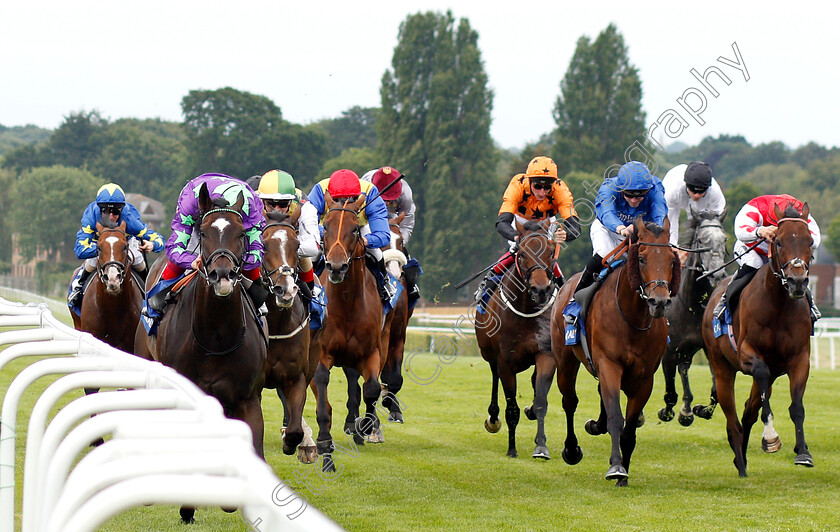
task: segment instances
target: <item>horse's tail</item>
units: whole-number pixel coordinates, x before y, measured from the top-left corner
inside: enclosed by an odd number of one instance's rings
[[[544,352],[551,353],[551,329],[550,325],[551,317],[551,311],[543,313],[536,318],[537,324],[537,328],[536,337],[539,349]]]

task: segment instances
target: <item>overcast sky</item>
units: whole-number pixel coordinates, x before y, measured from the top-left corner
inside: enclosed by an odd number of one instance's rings
[[[280,107],[285,119],[302,124],[337,116],[352,106],[377,107],[382,74],[389,66],[401,23],[410,13],[451,10],[456,18],[467,18],[479,35],[479,45],[494,97],[491,134],[502,147],[519,148],[553,128],[552,108],[579,36],[594,38],[611,22],[616,24],[628,44],[630,61],[640,70],[648,126],[672,109],[689,125],[671,139],[660,126],[652,137],[666,145],[676,139],[694,145],[707,135],[742,134],[753,144],[779,140],[793,148],[811,141],[828,146],[840,146],[840,125],[837,8],[826,2],[819,8],[809,2],[761,2],[745,8],[735,2],[597,2],[521,1],[510,2],[417,0],[409,2],[391,1],[182,0],[98,1],[3,0],[0,9],[0,124],[7,126],[30,124],[55,129],[70,112],[97,109],[105,118],[137,117],[181,121],[180,100],[191,90],[230,87],[268,97]],[[694,68],[701,75],[714,65],[730,80],[729,86],[714,73],[709,78],[715,97],[689,72]],[[736,62],[735,42],[747,74],[719,61],[720,57]],[[688,107],[705,109],[696,120],[677,102],[685,94]]]

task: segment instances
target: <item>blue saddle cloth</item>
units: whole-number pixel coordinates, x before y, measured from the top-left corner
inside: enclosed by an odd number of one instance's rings
[[[384,282],[389,284],[395,294],[383,305],[383,313],[386,314],[391,311],[395,307],[400,296],[404,290],[402,282],[392,274],[388,272]]]
[[[580,319],[581,306],[573,299],[565,307],[562,314],[566,320],[565,329],[565,345],[576,345],[580,343],[582,339],[586,336],[584,320]]]
[[[487,306],[492,295],[492,291],[488,290],[486,288],[481,295],[476,306],[476,312],[480,314],[486,314]],[[502,279],[502,275],[497,274],[491,276],[489,280],[493,281],[496,286],[500,284]]]
[[[161,280],[146,293],[141,312],[141,320],[148,335],[155,335],[161,317],[160,313],[153,309],[148,304],[148,300],[153,296],[165,289],[172,286],[185,276],[187,272],[183,272],[178,276],[170,280]]]
[[[316,290],[313,291],[313,296],[309,304],[310,314],[310,321],[309,326],[310,330],[316,330],[322,328],[324,319],[326,314],[327,302],[327,296],[325,290],[319,286],[316,286]]]

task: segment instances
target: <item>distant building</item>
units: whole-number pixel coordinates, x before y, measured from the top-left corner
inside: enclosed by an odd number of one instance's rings
[[[167,228],[168,224],[171,220],[167,215],[165,207],[161,202],[140,194],[128,193],[126,196],[127,201],[136,207],[140,214],[143,221],[152,229],[158,231],[162,228]]]

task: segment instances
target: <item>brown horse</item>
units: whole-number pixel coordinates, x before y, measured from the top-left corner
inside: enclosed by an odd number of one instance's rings
[[[364,435],[370,443],[384,442],[375,407],[382,390],[378,378],[385,361],[390,324],[383,318],[383,307],[378,293],[376,280],[365,264],[365,249],[360,230],[358,214],[364,206],[367,197],[361,194],[355,202],[336,202],[327,191],[325,197],[326,213],[323,217],[325,261],[325,270],[320,277],[327,296],[328,323],[323,331],[321,357],[313,380],[316,389],[319,432],[316,443],[319,455],[323,456],[322,468],[326,471],[335,470],[332,454],[334,444],[330,433],[332,410],[327,397],[330,369],[334,366],[352,368],[364,378],[362,394],[366,406],[366,415],[360,419],[358,409],[362,398],[354,397],[349,382],[348,413],[343,431],[359,436]]]
[[[567,420],[567,435],[562,455],[567,464],[577,464],[583,456],[574,431],[574,415],[578,402],[575,386],[578,371],[581,363],[600,381],[601,412],[597,421],[589,420],[584,427],[592,435],[609,433],[613,444],[606,479],[616,480],[618,486],[626,486],[630,462],[636,443],[636,431],[643,409],[651,394],[654,377],[666,347],[668,331],[665,313],[675,291],[679,287],[680,263],[669,244],[669,223],[666,217],[664,227],[641,221],[640,216],[634,223],[634,234],[628,242],[627,260],[608,276],[592,299],[585,320],[586,342],[593,361],[588,361],[581,345],[565,346],[563,309],[572,296],[580,274],[575,275],[561,290],[550,319],[551,345],[558,369],[558,385],[563,397],[562,402]],[[622,417],[620,399],[622,390],[627,397],[626,418]]]
[[[735,456],[734,463],[740,477],[746,477],[746,453],[750,432],[761,407],[764,426],[762,446],[766,452],[776,452],[782,445],[773,426],[773,415],[769,402],[775,378],[785,374],[789,376],[791,400],[789,412],[795,427],[795,464],[810,467],[814,465],[805,440],[803,397],[810,369],[810,340],[811,326],[808,303],[804,297],[807,287],[813,240],[808,227],[809,208],[806,202],[801,213],[789,205],[783,214],[776,206],[775,213],[778,221],[778,229],[770,247],[770,261],[760,268],[748,285],[742,291],[732,324],[737,350],[732,348],[727,333],[715,338],[713,327],[713,309],[729,284],[729,278],[721,283],[712,294],[704,316],[703,337],[714,375],[719,403],[726,417],[728,439]],[[737,417],[734,394],[734,382],[737,371],[753,376],[753,384],[740,423]]]
[[[488,410],[489,416],[484,425],[488,432],[495,433],[501,429],[498,401],[498,385],[501,380],[506,402],[505,419],[508,427],[509,439],[507,456],[517,458],[515,434],[521,413],[516,400],[517,386],[516,375],[535,365],[532,383],[535,389],[533,409],[526,408],[526,416],[538,421],[533,458],[550,458],[545,442],[544,420],[547,409],[547,396],[555,371],[555,363],[550,351],[540,349],[536,337],[539,327],[538,318],[549,309],[554,301],[556,282],[553,271],[555,243],[548,237],[548,219],[541,222],[528,222],[523,226],[516,222],[519,244],[515,257],[515,267],[510,268],[489,301],[485,314],[476,313],[475,322],[476,338],[482,356],[490,365],[492,380],[491,400]]]
[[[267,316],[269,335],[265,388],[275,389],[284,406],[284,430],[283,453],[292,455],[298,447],[298,459],[304,463],[313,463],[317,457],[314,442],[308,445],[301,445],[304,438],[304,431],[302,417],[308,386],[311,381],[318,363],[320,352],[311,348],[308,305],[298,293],[297,276],[298,250],[299,246],[297,225],[301,210],[297,209],[291,216],[281,213],[269,213],[262,235],[265,250],[262,268],[263,279],[272,296],[266,302],[269,312]]]
[[[76,330],[90,332],[95,337],[116,348],[130,353],[134,352],[134,344],[135,332],[139,323],[143,297],[142,287],[132,273],[131,265],[133,261],[128,245],[128,238],[125,231],[126,225],[124,220],[118,225],[106,220],[106,226],[98,221],[96,227],[99,235],[97,243],[98,252],[96,272],[85,292],[81,307],[81,317],[71,312]]]

